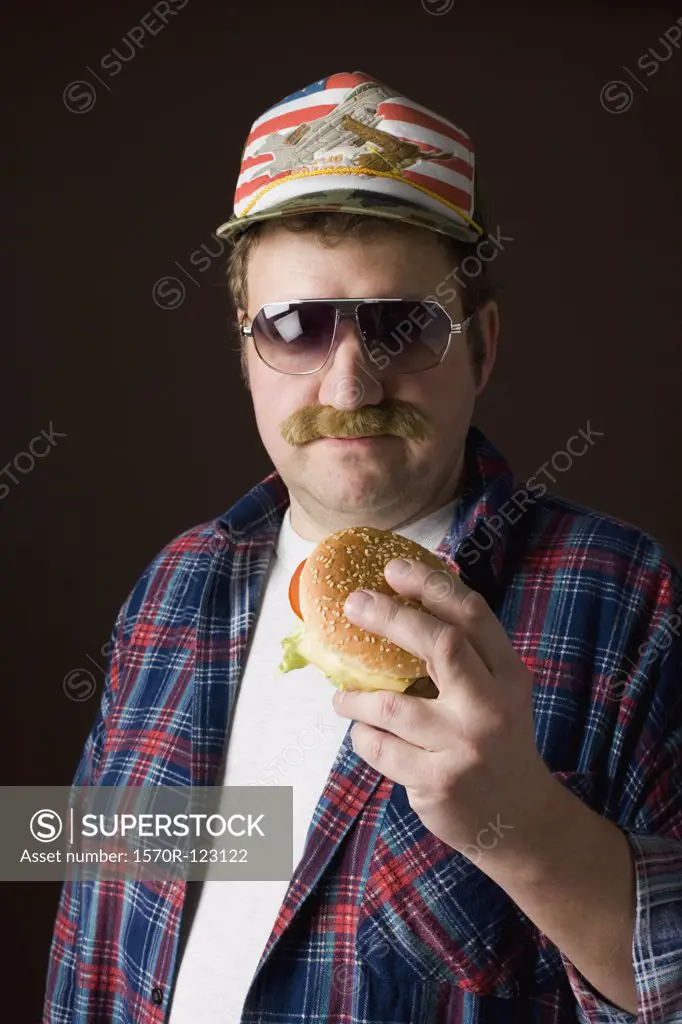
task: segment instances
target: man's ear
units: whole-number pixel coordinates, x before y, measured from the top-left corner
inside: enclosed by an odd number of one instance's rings
[[[480,379],[475,392],[476,396],[482,393],[486,386],[495,364],[500,325],[499,320],[499,309],[495,300],[490,299],[478,310],[477,317],[485,345],[486,355],[480,370]]]
[[[248,339],[243,337],[240,333],[239,339],[240,341],[240,363],[242,379],[247,391],[251,391],[248,366],[247,346]],[[237,318],[237,322],[240,326],[247,316],[247,312],[239,307],[236,312]]]

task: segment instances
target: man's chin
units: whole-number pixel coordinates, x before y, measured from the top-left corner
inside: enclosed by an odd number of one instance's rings
[[[342,441],[324,441],[312,451],[305,467],[300,467],[299,479],[303,487],[315,496],[324,507],[347,513],[353,511],[360,515],[392,506],[398,496],[404,494],[407,482],[413,475],[412,461],[401,446],[401,437],[372,438],[368,444],[346,444]]]

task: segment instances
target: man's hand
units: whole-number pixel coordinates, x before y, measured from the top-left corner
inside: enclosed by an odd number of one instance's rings
[[[431,832],[464,855],[486,824],[501,820],[508,826],[522,830],[539,822],[558,784],[541,758],[535,742],[532,703],[533,678],[507,638],[503,628],[481,595],[471,590],[449,570],[432,570],[419,561],[399,559],[388,563],[384,576],[398,593],[421,601],[426,611],[406,607],[388,595],[358,590],[348,597],[344,611],[350,621],[387,638],[424,661],[439,692],[436,700],[391,692],[338,691],[333,698],[336,712],[358,721],[351,733],[354,750],[378,771],[405,787],[411,806]]]
[[[636,902],[633,860],[626,836],[618,827],[596,813],[552,776],[535,744],[532,708],[533,677],[514,650],[502,627],[482,597],[445,569],[436,571],[409,559],[409,571],[400,575],[396,561],[388,563],[384,575],[397,593],[420,600],[427,611],[409,608],[389,596],[372,592],[360,611],[361,590],[347,597],[345,613],[351,621],[386,638],[425,660],[439,695],[434,699],[387,692],[336,692],[333,703],[338,713],[358,721],[352,730],[353,747],[373,768],[405,787],[412,809],[432,833],[465,856],[504,889],[525,914],[553,942],[602,996],[636,1016],[638,1008],[632,954]],[[500,841],[477,844],[477,837],[491,823],[498,824]]]

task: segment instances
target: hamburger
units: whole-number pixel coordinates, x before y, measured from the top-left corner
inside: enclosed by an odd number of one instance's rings
[[[421,602],[398,594],[385,579],[384,568],[394,558],[406,557],[423,562],[434,570],[448,571],[446,564],[425,547],[392,531],[360,526],[343,529],[326,537],[296,569],[289,585],[289,602],[302,623],[282,642],[284,656],[279,668],[284,673],[313,663],[338,689],[387,690],[403,692],[418,680],[429,683],[425,662],[387,639],[351,623],[343,611],[345,600],[352,591],[363,588],[394,596],[400,602],[411,607],[426,610]]]

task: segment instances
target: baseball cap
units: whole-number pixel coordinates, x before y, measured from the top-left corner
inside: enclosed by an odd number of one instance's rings
[[[222,238],[234,236],[256,222],[316,211],[349,212],[402,221],[445,234],[466,242],[476,242],[484,230],[474,222],[474,148],[469,136],[453,123],[364,72],[337,73],[317,81],[281,100],[254,121],[244,146],[234,198],[233,214],[215,233]]]

